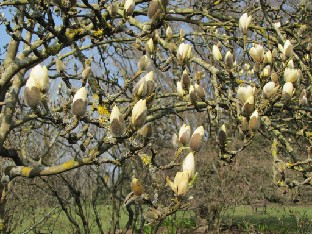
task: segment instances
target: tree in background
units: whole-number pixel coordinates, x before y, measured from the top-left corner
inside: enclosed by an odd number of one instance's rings
[[[285,1],[281,3],[270,3],[263,1],[207,1],[193,2],[156,0],[148,1],[25,1],[4,1],[0,2],[2,31],[6,30],[10,41],[2,47],[0,90],[1,113],[0,130],[0,154],[4,159],[1,183],[2,190],[0,216],[2,220],[2,230],[6,229],[5,218],[6,195],[14,178],[51,176],[87,165],[106,165],[117,170],[121,176],[125,171],[129,173],[125,178],[131,181],[131,188],[124,202],[131,215],[131,204],[146,204],[143,221],[152,224],[155,232],[166,217],[186,207],[196,178],[195,167],[197,154],[207,138],[213,139],[219,160],[230,164],[239,153],[249,146],[259,131],[271,144],[274,180],[278,186],[288,189],[311,183],[311,161],[310,157],[311,119],[310,97],[311,81],[311,44],[309,36],[311,32],[307,19],[311,16],[308,1]],[[161,150],[160,139],[169,142],[176,148],[165,155]],[[231,144],[230,137],[241,139],[239,143]]]

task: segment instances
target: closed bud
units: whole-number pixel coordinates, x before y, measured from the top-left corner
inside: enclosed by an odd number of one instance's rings
[[[201,126],[197,128],[192,135],[190,141],[190,145],[189,143],[190,149],[194,152],[199,152],[199,151],[202,146],[203,138],[204,134],[204,130],[203,126]]]
[[[294,61],[291,59],[290,59],[287,64],[287,67],[291,69],[294,69],[295,65],[294,67]]]
[[[226,126],[223,124],[219,130],[218,133],[218,141],[220,145],[224,148],[226,144],[227,140],[227,135]]]
[[[56,68],[59,74],[60,73],[61,73],[65,71],[65,65],[62,60],[61,60],[57,57],[56,56],[55,62]]]
[[[279,44],[278,46],[279,50],[283,53],[283,55],[287,58],[291,57],[293,54],[293,47],[290,41],[288,40],[286,40],[284,44],[284,46],[283,46]]]
[[[33,108],[40,104],[41,100],[41,94],[38,83],[37,82],[34,77],[31,77],[27,80],[26,85],[24,91],[24,98],[26,105],[32,108]]]
[[[134,178],[133,178],[131,182],[131,187],[133,193],[135,193],[133,194],[137,196],[141,196],[143,192],[143,187],[140,181],[138,180],[140,179]]]
[[[195,90],[197,97],[199,97],[203,102],[205,99],[205,91],[200,85],[196,84],[195,85]]]
[[[138,134],[145,138],[149,138],[151,137],[153,132],[152,125],[151,123],[148,123],[146,124],[138,130]]]
[[[213,54],[213,58],[215,61],[219,61],[222,60],[222,56],[220,51],[217,45],[213,45],[212,54]]]
[[[249,129],[252,130],[258,130],[260,126],[260,118],[257,110],[255,110],[250,117],[249,124]]]
[[[264,56],[264,58],[263,62],[269,64],[273,63],[272,62],[272,53],[269,49],[269,52],[268,50]]]
[[[138,64],[138,68],[142,71],[146,70],[146,69],[149,65],[150,64],[150,60],[148,56],[146,55],[144,55],[139,59]]]
[[[269,77],[270,75],[271,70],[270,65],[267,65],[263,70],[260,75],[260,77],[265,78]]]
[[[120,112],[119,108],[116,106],[114,106],[111,112],[110,119],[110,129],[113,137],[119,137],[123,135],[126,131],[126,127],[124,119],[121,113]]]
[[[278,89],[278,87],[275,87],[275,82],[271,81],[272,82],[268,82],[263,88],[263,97],[268,99],[274,95],[275,95]]]
[[[179,96],[183,97],[184,95],[184,90],[183,89],[182,84],[179,80],[177,83],[177,92]]]
[[[195,89],[193,85],[191,85],[189,89],[189,96],[190,100],[193,105],[196,105],[197,99],[197,97]]]
[[[248,121],[246,117],[242,117],[241,125],[242,131],[248,131],[249,129]]]
[[[191,132],[190,126],[188,126],[185,124],[183,124],[180,128],[179,132],[179,136],[178,139],[181,144],[184,145],[184,146],[188,144],[190,140]]]
[[[166,30],[166,36],[169,42],[170,41],[171,41],[173,37],[173,34],[172,29],[169,25]]]
[[[283,87],[282,94],[282,98],[286,101],[291,99],[293,95],[294,91],[294,88],[292,83],[290,82],[286,82]]]
[[[300,94],[299,99],[299,105],[302,106],[307,106],[308,104],[307,93],[306,89],[303,89]]]
[[[233,66],[233,55],[230,51],[226,51],[228,52],[226,53],[224,61],[226,66],[229,68],[232,68]]]
[[[262,46],[258,44],[257,44],[249,50],[250,57],[251,56],[254,60],[255,62],[260,63],[263,61],[264,57],[264,50]]]
[[[154,17],[158,10],[161,10],[160,5],[158,0],[151,0],[149,3],[148,12],[147,10],[147,15],[151,20]]]
[[[191,151],[185,158],[183,161],[182,166],[182,170],[183,172],[187,172],[188,174],[189,179],[193,178],[195,174],[195,162],[194,155]]]
[[[188,74],[187,70],[184,70],[182,74],[182,78],[181,81],[183,89],[188,90],[191,82],[190,78]]]
[[[73,100],[72,109],[72,113],[78,117],[82,117],[86,112],[88,103],[87,102],[87,91],[85,87],[81,87],[76,93],[74,96]]]
[[[185,43],[181,43],[178,48],[177,53],[177,59],[179,64],[183,64],[188,61],[191,57],[192,49],[191,45]]]
[[[88,79],[90,74],[91,74],[91,68],[92,67],[88,66],[82,71],[82,80],[84,80]]]
[[[181,41],[184,40],[185,34],[185,33],[184,29],[180,29],[179,33],[179,37]]]
[[[147,54],[153,54],[155,49],[153,39],[151,38],[147,41],[146,46],[146,50]]]
[[[42,93],[47,93],[49,88],[49,83],[48,70],[46,66],[42,66],[39,64],[38,63],[30,72],[30,77],[34,77],[32,78],[35,79],[37,84],[37,88],[39,88]]]
[[[240,30],[244,33],[242,34],[246,34],[249,26],[252,19],[252,16],[248,16],[248,15],[249,14],[245,13],[240,17],[239,22],[239,26]]]
[[[131,121],[132,125],[137,129],[141,127],[145,124],[147,116],[147,112],[146,101],[145,99],[140,99],[134,106],[132,110],[132,114]]]
[[[244,116],[248,116],[254,111],[255,107],[254,101],[254,97],[253,95],[249,97],[248,98],[244,104],[242,108],[242,113]]]
[[[125,13],[127,16],[131,16],[133,13],[135,6],[135,1],[133,0],[126,0],[124,6]]]

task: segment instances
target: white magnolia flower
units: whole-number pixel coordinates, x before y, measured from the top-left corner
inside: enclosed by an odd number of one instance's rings
[[[286,82],[283,87],[282,93],[282,97],[284,100],[288,100],[292,98],[294,92],[294,88],[292,82]]]
[[[240,17],[239,22],[239,26],[240,30],[244,33],[242,34],[246,34],[249,26],[252,19],[252,16],[248,16],[248,15],[249,14],[245,13]]]
[[[124,8],[126,15],[130,16],[131,14],[132,16],[135,6],[135,1],[133,0],[126,0],[124,6]]]
[[[198,152],[200,149],[202,145],[203,141],[204,132],[204,128],[205,127],[201,126],[197,128],[192,135],[190,141],[190,149],[195,152]]]
[[[284,46],[283,46],[280,44],[278,44],[279,51],[280,50],[283,54],[286,58],[287,58],[291,57],[293,54],[293,47],[290,41],[288,40],[286,40],[284,44]]]
[[[191,57],[192,50],[192,46],[188,44],[184,43],[181,43],[178,48],[177,53],[177,59],[180,64],[182,64],[189,60]]]
[[[279,88],[275,86],[275,82],[271,81],[272,82],[268,82],[263,88],[263,94],[264,98],[268,98],[272,97],[277,91],[278,89]]]
[[[88,103],[87,100],[87,91],[85,87],[81,87],[76,93],[74,96],[73,100],[72,109],[72,113],[78,117],[82,117],[86,112]]]
[[[222,56],[220,51],[217,45],[213,45],[212,54],[213,54],[213,58],[215,61],[219,61],[222,60]]]
[[[261,63],[263,61],[264,57],[264,49],[261,45],[257,44],[249,50],[249,51],[250,56],[254,59],[255,62]]]
[[[260,118],[259,114],[257,110],[255,110],[250,117],[249,124],[250,131],[251,130],[258,130],[260,126]]]
[[[41,92],[45,93],[47,92],[49,87],[49,83],[48,70],[46,66],[42,66],[39,64],[38,63],[30,72],[30,77],[34,78],[36,81]]]
[[[138,129],[138,128],[142,127],[145,123],[146,122],[147,114],[146,99],[140,99],[134,106],[132,110],[131,122],[134,127]]]
[[[111,132],[114,137],[118,137],[122,136],[125,132],[126,131],[126,127],[124,119],[121,113],[120,112],[119,108],[116,106],[114,106],[111,112],[110,119],[110,128]]]
[[[183,161],[182,166],[182,170],[183,172],[187,172],[189,176],[189,179],[193,178],[193,177],[195,174],[195,162],[194,155],[191,151],[185,158]]]
[[[181,144],[183,145],[187,145],[189,142],[191,134],[191,130],[189,125],[188,127],[186,124],[184,124],[180,127],[179,134],[178,138]]]
[[[188,192],[189,186],[188,187],[189,179],[189,173],[187,172],[177,172],[173,183],[167,176],[167,182],[170,187],[178,196],[182,196],[186,194]]]
[[[293,83],[297,81],[297,80],[300,76],[300,71],[299,69],[285,68],[284,74],[284,78],[285,82],[291,82]]]

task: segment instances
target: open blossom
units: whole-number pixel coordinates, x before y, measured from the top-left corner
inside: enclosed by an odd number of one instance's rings
[[[78,117],[83,117],[81,116],[85,115],[87,108],[87,91],[85,87],[81,87],[76,93],[74,96],[73,100],[72,109],[72,113]]]
[[[29,76],[35,79],[41,92],[45,93],[47,92],[49,87],[49,83],[48,70],[46,66],[42,66],[39,64],[38,64],[30,71],[30,75]]]
[[[189,184],[189,172],[185,171],[181,172],[177,172],[173,182],[167,177],[167,182],[170,187],[178,196],[182,196],[186,194],[188,191],[189,187],[188,182]]]
[[[287,68],[289,67],[285,68],[284,74],[284,78],[285,82],[291,82],[293,83],[297,81],[297,80],[300,76],[300,70],[298,69]]]
[[[237,91],[237,95],[239,100],[243,102],[246,102],[249,97],[254,95],[255,89],[255,87],[252,87],[249,85],[245,87],[244,86],[240,86]]]
[[[242,34],[246,34],[249,26],[252,19],[252,16],[248,16],[248,15],[249,14],[245,13],[240,17],[239,22],[239,26],[240,30],[244,33]]]
[[[257,44],[249,50],[249,51],[250,56],[254,59],[255,62],[261,63],[263,61],[264,57],[264,49],[261,45]]]

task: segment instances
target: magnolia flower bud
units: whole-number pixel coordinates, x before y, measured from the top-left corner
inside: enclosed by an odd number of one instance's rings
[[[147,10],[147,15],[151,20],[154,17],[157,12],[157,11],[161,9],[160,6],[159,1],[157,0],[151,0],[149,3],[148,12]]]
[[[169,25],[166,30],[166,36],[169,42],[170,40],[171,42],[173,35],[172,29]]]
[[[179,138],[178,136],[179,142],[183,145],[187,145],[189,143],[190,139],[191,132],[190,127],[185,124],[184,124],[180,127],[179,134]]]
[[[180,29],[179,33],[179,37],[181,41],[183,41],[185,36],[185,32],[184,29]]]
[[[278,87],[275,87],[275,82],[271,81],[272,82],[268,82],[263,88],[263,97],[268,99],[274,95],[275,95],[278,89]]]
[[[161,212],[158,210],[152,207],[148,207],[148,210],[145,212],[143,214],[145,220],[150,223],[153,222],[154,222],[160,218],[161,216]]]
[[[150,60],[148,56],[146,55],[144,55],[139,59],[138,64],[138,68],[142,71],[146,70],[146,69],[149,65],[150,64]]]
[[[241,125],[242,131],[248,131],[249,129],[248,121],[246,117],[242,117]]]
[[[189,186],[188,187],[189,177],[189,173],[187,172],[177,172],[173,183],[168,177],[166,179],[168,184],[175,193],[176,194],[179,196],[183,196],[184,195],[188,192]]]
[[[257,110],[255,110],[250,117],[249,124],[249,129],[252,130],[258,130],[260,126],[260,118]]]
[[[118,107],[116,106],[114,106],[111,113],[110,118],[110,129],[113,136],[114,137],[119,137],[123,135],[126,131],[126,127],[124,119],[120,112]]]
[[[202,146],[203,138],[204,134],[204,130],[203,126],[201,126],[197,128],[192,135],[190,140],[190,144],[189,145],[191,150],[195,152],[199,152],[199,151]]]
[[[142,127],[139,129],[137,133],[143,137],[145,138],[149,138],[151,137],[153,132],[152,125],[151,123],[148,123],[146,124]]]
[[[74,96],[73,100],[72,109],[72,113],[78,117],[82,117],[86,112],[88,103],[87,102],[87,91],[85,87],[81,87],[76,93]]]
[[[293,54],[293,47],[290,41],[288,40],[286,40],[284,44],[284,46],[283,46],[279,44],[278,45],[279,50],[283,53],[283,55],[287,58],[291,57]]]
[[[49,88],[49,83],[48,70],[46,66],[42,66],[39,64],[38,64],[30,71],[30,75],[29,76],[34,78],[35,79],[37,84],[37,88],[39,88],[42,93],[47,93]]]
[[[146,101],[145,99],[140,99],[134,106],[132,110],[132,114],[131,121],[132,125],[137,129],[141,127],[145,124],[147,116],[147,112]]]
[[[294,61],[291,59],[290,59],[287,64],[287,67],[291,69],[294,69],[295,65],[294,67]]]
[[[275,22],[277,23],[273,23],[273,26],[276,30],[280,28],[281,27],[281,23],[279,22]]]
[[[145,97],[151,95],[155,90],[154,72],[152,71],[148,73],[137,82],[133,89],[133,95],[137,97]]]
[[[271,70],[270,65],[267,65],[263,70],[260,75],[260,77],[265,78],[269,77],[270,76],[270,72]]]
[[[41,94],[37,80],[33,77],[31,77],[27,80],[24,92],[24,98],[26,105],[32,108],[33,108],[40,104],[41,100]]]
[[[264,56],[264,60],[263,61],[264,63],[268,63],[271,64],[272,62],[272,53],[269,49],[269,52],[268,50]]]
[[[282,98],[287,101],[288,99],[289,101],[292,97],[294,92],[293,84],[290,82],[286,82],[283,87],[282,94]]]
[[[182,64],[188,61],[191,57],[192,48],[191,45],[185,43],[181,43],[179,46],[179,47],[177,51],[177,59],[179,64]]]
[[[233,54],[229,51],[228,50],[225,56],[224,61],[225,65],[229,68],[232,68],[233,66]]]
[[[271,80],[274,82],[278,82],[279,77],[277,73],[276,72],[272,72],[271,75]]]
[[[194,177],[195,173],[195,162],[194,155],[191,151],[185,158],[183,161],[182,166],[182,170],[183,172],[187,172],[188,174],[188,178],[190,179]]]
[[[220,145],[224,148],[226,144],[227,140],[227,135],[226,126],[223,124],[219,130],[218,133],[218,141]]]
[[[135,7],[135,1],[133,0],[126,0],[124,6],[125,14],[128,16],[132,15]]]
[[[147,54],[153,54],[155,49],[153,39],[151,38],[147,41],[146,46],[146,50]]]
[[[205,91],[201,86],[196,83],[195,86],[195,90],[197,97],[199,97],[203,102],[205,99]]]
[[[133,178],[131,182],[131,188],[134,194],[134,195],[139,196],[141,196],[143,192],[143,187],[141,183],[137,178]]]
[[[92,67],[88,66],[82,71],[82,80],[84,80],[88,79],[90,74],[91,74],[91,68]]]
[[[177,92],[179,96],[183,97],[184,95],[184,91],[182,87],[182,83],[178,81],[177,84]]]
[[[222,56],[220,51],[217,45],[213,45],[212,54],[213,54],[213,58],[215,61],[219,61],[222,60]]]
[[[253,46],[249,51],[250,56],[254,59],[255,62],[260,63],[263,61],[264,57],[264,50],[262,46],[258,44],[256,44],[254,48]]]
[[[244,116],[248,116],[254,111],[255,107],[254,101],[254,97],[253,95],[249,97],[248,98],[244,104],[242,108],[242,113]]]
[[[307,93],[306,89],[303,89],[300,94],[299,99],[299,105],[302,106],[307,106],[308,104]]]
[[[300,70],[297,69],[285,68],[284,74],[284,78],[285,82],[292,82],[292,83],[296,82],[300,75]]]
[[[188,90],[191,82],[190,78],[187,71],[188,70],[184,70],[182,74],[182,78],[181,81],[183,89],[184,89]]]
[[[248,16],[248,15],[249,14],[245,13],[240,17],[239,22],[239,26],[240,30],[244,33],[242,34],[246,34],[250,23],[252,19],[252,16]]]
[[[60,73],[61,73],[65,71],[65,65],[62,60],[61,60],[57,57],[56,56],[55,62],[56,68],[59,74]]]
[[[197,97],[195,89],[193,85],[191,85],[189,89],[189,96],[190,100],[193,105],[196,105],[197,99]]]

